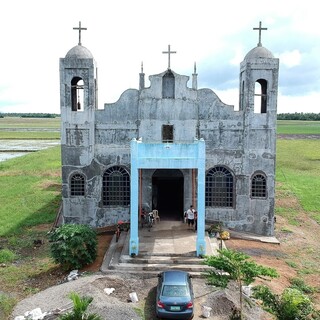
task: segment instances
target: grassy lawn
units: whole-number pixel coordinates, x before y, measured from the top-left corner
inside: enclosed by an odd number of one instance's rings
[[[1,131],[1,128],[0,131],[0,140],[52,140],[59,140],[60,138],[60,132],[54,131]]]
[[[3,117],[5,118],[0,118],[0,129],[9,128],[15,129],[22,128],[31,128],[58,129],[60,128],[61,119],[60,117],[54,118],[30,118],[10,117]]]
[[[60,145],[56,147],[51,148],[24,156],[5,161],[0,163],[0,187],[1,191],[0,196],[0,218],[2,222],[0,225],[0,236],[8,236],[22,232],[23,228],[45,223],[52,223],[57,212],[60,203],[61,179]]]
[[[30,118],[8,117],[0,118],[0,139],[23,140],[36,139],[47,140],[56,139],[60,139],[60,126],[61,118]],[[38,129],[46,129],[40,131]]]
[[[276,179],[279,190],[280,190],[292,193],[296,196],[300,204],[305,211],[309,212],[312,217],[320,224],[320,144],[320,140],[304,140],[277,140],[277,156]],[[281,212],[281,208],[276,208],[278,212]]]
[[[280,134],[320,134],[320,121],[309,121],[287,120],[278,120],[277,123],[277,133]]]

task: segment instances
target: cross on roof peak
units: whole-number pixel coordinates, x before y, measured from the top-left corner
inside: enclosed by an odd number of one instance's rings
[[[79,27],[74,27],[73,30],[79,30],[79,40],[78,45],[81,45],[81,30],[87,30],[87,28],[82,28],[81,25],[81,21],[79,21]]]
[[[164,51],[161,53],[166,54],[168,54],[168,68],[170,71],[171,66],[170,68],[170,55],[173,54],[178,53],[175,51],[171,51],[170,46],[169,44],[168,47],[168,51]]]
[[[259,25],[259,27],[255,28],[252,29],[255,30],[259,30],[259,41],[257,45],[260,46],[262,46],[261,39],[261,31],[264,30],[269,30],[266,28],[262,28],[262,24],[260,20]]]

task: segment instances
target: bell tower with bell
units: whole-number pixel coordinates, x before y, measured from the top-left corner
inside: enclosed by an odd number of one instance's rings
[[[86,47],[82,46],[81,39],[81,31],[88,29],[81,26],[81,22],[79,22],[79,26],[72,29],[79,31],[79,40],[78,45],[69,50],[65,57],[60,59],[60,93],[61,121],[62,166],[84,166],[89,165],[94,157],[94,131],[95,111],[97,108],[97,79],[96,75],[97,71],[96,63],[91,53]]]

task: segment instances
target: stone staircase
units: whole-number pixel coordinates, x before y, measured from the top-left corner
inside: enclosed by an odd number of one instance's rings
[[[203,259],[196,256],[196,251],[189,251],[195,246],[196,236],[195,232],[186,229],[186,225],[182,223],[176,227],[171,222],[167,230],[164,225],[160,226],[156,226],[149,232],[146,230],[142,230],[139,235],[140,240],[139,249],[139,254],[133,258],[129,254],[129,232],[122,232],[117,243],[114,235],[108,250],[105,255],[103,263],[100,270],[106,273],[113,272],[138,273],[149,273],[156,274],[162,271],[170,269],[176,269],[189,272],[194,276],[202,276],[204,272],[211,268],[203,264]],[[216,239],[206,236],[206,255],[217,254],[218,244]]]

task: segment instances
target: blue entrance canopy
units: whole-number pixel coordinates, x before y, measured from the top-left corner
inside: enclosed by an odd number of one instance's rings
[[[143,143],[141,139],[138,140],[134,139],[131,142],[131,186],[130,225],[130,238],[129,251],[130,255],[139,253],[139,236],[138,232],[139,218],[138,198],[139,192],[139,169],[197,169],[198,174],[197,197],[197,206],[198,216],[197,235],[196,250],[197,256],[204,255],[206,251],[205,234],[205,171],[205,143],[203,139],[195,140],[190,143]]]

